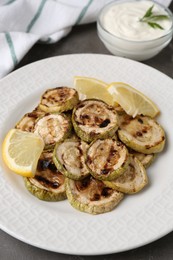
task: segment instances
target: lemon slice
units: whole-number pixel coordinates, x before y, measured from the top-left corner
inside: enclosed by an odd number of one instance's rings
[[[154,117],[160,112],[159,109],[155,103],[142,93],[129,85],[122,82],[112,82],[108,87],[108,91],[112,96],[115,102],[117,102],[126,112],[128,114],[134,117],[138,115],[142,115],[149,116],[153,118]]]
[[[20,175],[28,177],[33,177],[35,173],[37,165],[38,160],[42,152],[44,147],[44,143],[42,139],[37,135],[33,133],[27,132],[22,131],[17,129],[11,129],[6,136],[3,143],[2,150],[2,154],[4,161],[9,168],[14,172]]]
[[[104,82],[95,78],[86,77],[80,76],[75,76],[74,79],[74,87],[78,92],[82,94],[81,97],[83,99],[95,98],[98,99],[105,101],[106,103],[110,105],[114,105],[114,101],[112,96],[107,90],[108,84],[107,84]]]

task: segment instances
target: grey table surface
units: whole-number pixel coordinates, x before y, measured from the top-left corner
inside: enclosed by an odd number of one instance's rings
[[[173,232],[172,232],[158,240],[154,242],[139,248],[124,252],[115,254],[99,256],[79,256],[60,254],[40,249],[24,243],[12,237],[0,230],[0,260],[33,260],[37,259],[48,260],[46,259],[53,260],[57,259],[62,260],[84,260],[89,259],[111,260],[115,259],[124,260],[128,259],[131,260],[173,260]],[[91,53],[110,54],[98,38],[96,30],[96,23],[74,27],[70,34],[56,44],[48,45],[36,44],[23,59],[17,67],[19,68],[28,64],[45,58],[67,54],[84,53]],[[167,47],[159,54],[155,57],[143,63],[155,68],[172,78],[173,78],[173,39],[168,47]],[[170,7],[173,12],[173,2]]]

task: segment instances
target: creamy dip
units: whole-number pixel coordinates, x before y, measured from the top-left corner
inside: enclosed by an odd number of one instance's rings
[[[163,27],[165,29],[153,28],[146,23],[139,21],[145,14],[148,9],[154,4],[152,11],[154,15],[162,14],[170,16],[164,9],[156,3],[151,1],[142,0],[142,1],[121,2],[110,5],[105,11],[101,17],[101,21],[102,25],[107,31],[116,36],[124,39],[138,41],[142,41],[156,39],[164,35],[171,28],[172,24],[172,19],[165,19],[157,21],[154,21]]]

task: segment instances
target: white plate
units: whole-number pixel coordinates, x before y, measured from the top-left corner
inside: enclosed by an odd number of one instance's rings
[[[1,142],[8,130],[21,118],[24,113],[32,110],[39,101],[39,97],[45,89],[63,85],[72,86],[73,78],[74,75],[80,75],[97,78],[106,82],[119,81],[125,82],[140,90],[157,103],[160,108],[161,112],[158,120],[165,129],[167,136],[167,145],[165,150],[148,170],[148,174],[150,182],[147,188],[138,194],[125,197],[116,209],[109,213],[94,216],[80,212],[72,208],[67,201],[53,203],[40,201],[29,193],[25,188],[21,177],[11,173],[5,166],[1,158],[0,175],[0,228],[11,235],[29,244],[52,251],[63,253],[84,255],[105,254],[123,251],[141,246],[157,239],[163,236],[173,230],[173,176],[172,172],[173,166],[173,136],[172,132],[173,126],[173,80],[158,71],[140,63],[125,59],[112,56],[89,54],[62,56],[48,59],[37,62],[18,70],[7,77],[0,81],[0,123],[1,129],[0,134]]]

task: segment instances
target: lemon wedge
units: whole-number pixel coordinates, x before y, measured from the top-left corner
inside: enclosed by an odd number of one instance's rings
[[[155,103],[142,93],[129,85],[122,82],[114,82],[108,85],[108,91],[112,96],[115,102],[117,102],[126,112],[128,114],[134,117],[138,115],[142,115],[149,116],[153,118],[154,117],[160,112],[159,109]]]
[[[6,136],[3,143],[2,148],[2,154],[4,161],[9,168],[10,169],[14,172],[20,175],[27,177],[33,177],[36,171],[38,160],[42,152],[44,147],[44,143],[42,139],[37,135],[33,133],[27,132],[22,131],[17,129],[11,129]]]
[[[99,99],[104,101],[108,104],[110,105],[114,105],[114,101],[112,95],[107,91],[108,84],[102,81],[95,78],[86,77],[80,76],[75,76],[74,79],[74,87],[81,95],[82,100],[83,98],[87,99],[92,98]]]

